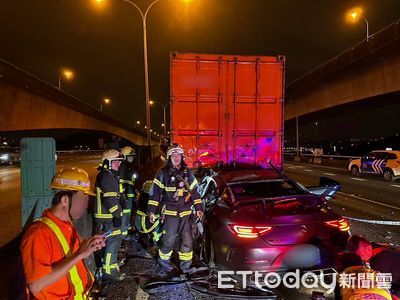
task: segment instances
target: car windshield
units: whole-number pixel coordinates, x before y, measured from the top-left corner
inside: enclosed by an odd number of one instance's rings
[[[279,180],[262,181],[250,182],[244,182],[232,184],[231,183],[230,187],[234,195],[236,200],[251,198],[272,198],[308,194],[306,190],[304,190],[298,185],[294,181],[281,179]]]

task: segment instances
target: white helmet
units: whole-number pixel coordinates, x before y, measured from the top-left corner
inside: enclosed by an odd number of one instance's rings
[[[181,154],[183,157],[184,153],[184,150],[179,145],[175,144],[171,146],[170,146],[167,151],[167,159],[169,159],[172,155],[177,154]]]

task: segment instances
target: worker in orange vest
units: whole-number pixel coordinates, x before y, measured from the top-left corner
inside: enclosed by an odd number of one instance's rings
[[[27,287],[28,299],[87,299],[89,291],[93,283],[93,277],[85,265],[84,259],[105,246],[105,239],[99,234],[85,240],[81,240],[72,221],[81,217],[87,208],[88,202],[88,195],[94,195],[90,190],[89,175],[82,169],[73,167],[61,169],[52,179],[51,188],[55,190],[51,208],[44,211],[40,219],[31,224],[25,233],[21,242],[20,247]]]

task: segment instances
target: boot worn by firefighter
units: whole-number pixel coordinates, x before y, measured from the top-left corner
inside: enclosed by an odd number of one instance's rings
[[[182,273],[186,274],[190,274],[194,272],[195,272],[196,268],[192,267],[192,262],[191,260],[189,261],[181,261],[180,266],[180,270],[181,268]]]
[[[157,261],[160,266],[164,272],[169,273],[175,270],[174,269],[174,268],[170,261],[171,260],[165,260],[158,258]]]

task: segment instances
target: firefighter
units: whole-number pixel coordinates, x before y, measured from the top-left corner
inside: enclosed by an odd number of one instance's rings
[[[179,235],[180,241],[179,252],[180,268],[183,273],[189,273],[193,269],[191,268],[193,253],[193,241],[190,223],[191,208],[194,204],[198,220],[203,217],[203,206],[198,191],[197,193],[198,184],[191,170],[188,168],[183,160],[184,150],[179,146],[175,144],[167,150],[167,165],[160,170],[154,179],[149,198],[148,205],[148,210],[150,222],[154,223],[156,219],[156,212],[162,207],[161,213],[164,219],[158,262],[164,271],[170,272],[174,269],[170,261],[176,237]]]
[[[136,191],[135,186],[135,182],[137,178],[136,165],[135,159],[136,157],[136,151],[131,147],[127,146],[121,149],[121,153],[123,157],[123,160],[120,166],[119,171],[119,190],[121,194],[122,206],[123,204],[122,239],[124,241],[131,241],[131,236],[127,233],[131,228],[131,219],[132,209],[136,207],[135,195]]]
[[[118,280],[120,275],[117,259],[118,254],[121,243],[121,232],[123,212],[121,204],[119,189],[119,181],[117,173],[121,163],[122,158],[117,150],[107,150],[104,153],[101,161],[99,165],[99,172],[97,176],[95,186],[97,198],[94,205],[95,228],[96,232],[109,232],[111,229],[111,234],[108,236],[106,246],[103,250],[102,257],[102,283],[105,285],[111,284]]]
[[[21,255],[27,286],[27,299],[88,299],[88,294],[93,282],[93,277],[86,266],[84,260],[94,252],[104,247],[105,243],[104,237],[98,235],[85,240],[81,240],[71,220],[79,219],[85,213],[88,203],[88,195],[94,195],[90,190],[89,175],[82,169],[73,167],[61,169],[53,178],[50,186],[55,192],[52,202],[51,208],[44,211],[41,218],[30,225],[23,237],[20,247]]]

